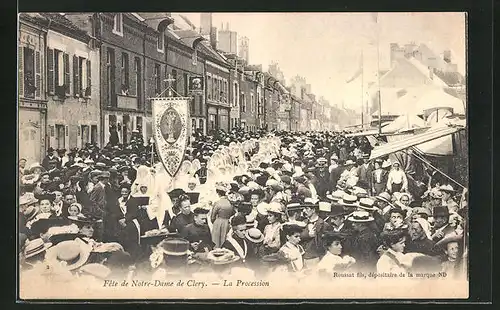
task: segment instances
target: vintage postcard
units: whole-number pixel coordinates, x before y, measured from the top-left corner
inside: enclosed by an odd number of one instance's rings
[[[469,297],[468,268],[468,140],[466,82],[466,14],[462,12],[407,13],[315,13],[21,12],[18,16],[18,189],[18,280],[20,300],[69,299],[348,299],[465,299]]]

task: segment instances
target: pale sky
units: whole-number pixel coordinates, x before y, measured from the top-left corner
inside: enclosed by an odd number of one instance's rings
[[[238,32],[238,37],[245,36],[250,40],[250,64],[261,64],[266,72],[269,64],[276,61],[283,72],[288,86],[291,78],[296,75],[303,76],[312,87],[312,91],[317,97],[323,96],[332,103],[340,104],[340,100],[356,95],[360,87],[353,84],[346,85],[345,81],[356,71],[362,49],[364,55],[365,79],[369,78],[371,72],[376,72],[377,62],[376,36],[379,29],[379,49],[380,69],[389,67],[389,43],[398,43],[403,45],[412,41],[418,44],[425,43],[438,54],[449,48],[453,54],[453,62],[458,64],[459,71],[465,72],[465,13],[417,13],[378,13],[378,26],[372,18],[372,13],[213,13],[213,25],[219,29],[223,23],[225,29],[228,22],[230,29]],[[200,13],[180,13],[189,18],[196,26],[200,26]],[[345,100],[348,107],[350,100]]]

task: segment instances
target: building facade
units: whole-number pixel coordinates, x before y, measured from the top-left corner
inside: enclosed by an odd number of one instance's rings
[[[207,121],[207,131],[209,132],[213,130],[221,129],[228,131],[229,127],[230,117],[229,113],[231,109],[229,94],[229,77],[230,73],[229,69],[230,67],[228,63],[221,60],[217,60],[213,57],[208,56],[205,62],[206,86]]]
[[[205,72],[205,63],[204,54],[198,51],[202,48],[200,47],[201,38],[195,31],[175,31],[174,33],[177,37],[167,36],[167,70],[171,77],[175,78],[174,84],[174,90],[180,95],[186,97],[190,97],[189,108],[191,119],[191,130],[206,133],[206,118],[205,93],[193,94],[189,92],[189,79],[192,77],[199,77],[204,80]]]
[[[49,29],[47,35],[47,53],[46,51],[48,107],[47,115],[48,145],[56,149],[65,149],[82,148],[88,143],[100,145],[99,137],[100,127],[100,92],[98,83],[93,83],[99,75],[99,49],[90,47],[90,36],[84,31],[75,26],[70,20],[59,14],[47,14],[52,21],[52,25],[61,24],[61,28]]]
[[[45,44],[46,30],[41,22],[45,19],[41,16],[37,18],[31,14],[21,13],[19,17],[18,58],[18,134],[19,147],[18,145],[19,158],[25,158],[29,164],[35,162],[40,162],[44,155],[47,147],[46,140],[46,125],[47,109],[45,57],[46,48]]]
[[[241,127],[245,129],[250,131],[254,131],[258,128],[257,117],[258,117],[256,100],[257,96],[257,81],[253,74],[244,73],[240,86],[241,92],[240,102],[241,110]]]

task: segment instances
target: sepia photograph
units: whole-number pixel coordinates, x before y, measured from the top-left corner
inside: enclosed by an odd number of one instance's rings
[[[17,115],[18,143],[17,282],[20,300],[103,300],[350,299],[467,299],[469,295],[469,157],[467,83],[467,14],[463,12],[255,12],[22,12],[18,14],[18,96]]]

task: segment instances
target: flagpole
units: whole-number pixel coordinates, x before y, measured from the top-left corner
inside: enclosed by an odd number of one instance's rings
[[[363,50],[362,48],[361,55],[361,96],[361,128],[363,131],[364,127],[364,86],[364,77],[363,58]]]
[[[378,89],[378,100],[379,104],[378,111],[378,132],[380,136],[382,134],[381,127],[381,102],[380,81],[380,77],[379,50],[379,30],[378,17],[378,13],[376,13],[376,34],[377,54],[377,69]]]

